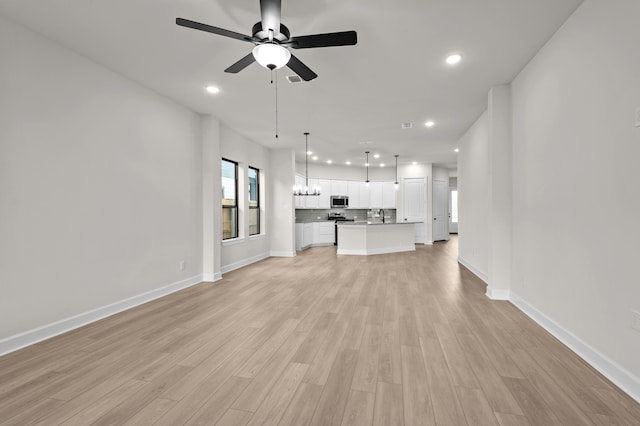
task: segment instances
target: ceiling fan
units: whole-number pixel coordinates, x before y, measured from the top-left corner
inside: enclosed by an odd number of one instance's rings
[[[176,19],[177,25],[211,33],[252,43],[256,45],[250,53],[229,67],[224,71],[230,73],[237,73],[256,61],[265,67],[272,70],[280,68],[286,65],[306,82],[318,77],[315,73],[291,53],[287,48],[300,49],[323,47],[353,45],[357,44],[357,33],[353,31],[348,31],[291,37],[288,28],[280,22],[281,18],[281,0],[260,0],[261,20],[252,27],[252,37],[240,33],[181,18]]]

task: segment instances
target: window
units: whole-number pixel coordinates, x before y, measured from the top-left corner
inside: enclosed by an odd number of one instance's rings
[[[223,240],[238,237],[238,223],[237,184],[238,182],[237,175],[238,163],[228,160],[222,159],[222,228]]]
[[[249,235],[253,235],[260,234],[260,208],[259,185],[259,170],[250,166],[248,169],[249,193]]]

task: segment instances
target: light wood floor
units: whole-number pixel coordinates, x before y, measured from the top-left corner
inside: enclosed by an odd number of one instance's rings
[[[485,285],[456,262],[457,244],[455,237],[451,242],[419,247],[415,253],[371,256],[335,256],[335,247],[311,248],[295,258],[272,258],[227,274],[220,283],[204,283],[0,358],[0,423],[22,425],[152,424],[287,425],[561,425],[640,424],[640,406],[507,302],[490,301],[484,294]]]

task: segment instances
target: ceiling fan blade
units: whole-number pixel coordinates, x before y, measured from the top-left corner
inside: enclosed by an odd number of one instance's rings
[[[263,30],[268,32],[269,29],[273,30],[274,36],[279,34],[280,30],[281,18],[281,0],[260,0],[261,17],[262,27]]]
[[[355,45],[357,42],[357,35],[356,31],[343,31],[345,32],[340,32],[320,34],[295,37],[291,37],[289,41],[291,47],[295,49],[307,48],[326,47],[336,46]]]
[[[244,57],[226,69],[225,68],[225,72],[230,73],[237,73],[253,63],[255,60],[253,53],[250,53]]]
[[[220,35],[244,41],[253,42],[252,37],[243,34],[228,30],[193,21],[188,20],[181,18],[177,18],[176,23],[177,25],[198,30]]]
[[[317,74],[314,72],[298,59],[293,55],[291,55],[289,62],[288,61],[287,66],[305,81],[309,81],[317,77]]]

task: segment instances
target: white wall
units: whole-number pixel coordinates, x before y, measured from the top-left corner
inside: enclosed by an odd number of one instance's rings
[[[4,338],[166,286],[192,279],[199,281],[202,273],[201,166],[200,122],[198,115],[80,56],[0,17],[0,226],[0,341]],[[186,271],[179,270],[180,260],[186,261]]]
[[[513,126],[513,235],[514,263],[512,291],[534,309],[635,377],[636,399],[640,399],[640,333],[631,329],[631,310],[640,311],[640,288],[637,265],[640,252],[640,167],[640,128],[634,126],[634,112],[640,105],[640,57],[637,53],[640,36],[640,3],[636,0],[618,0],[614,2],[586,0],[515,80],[512,84]]]
[[[459,151],[458,156],[459,225],[459,261],[484,280],[488,280],[488,260],[489,246],[488,242],[489,214],[489,156],[488,119],[486,111],[479,118],[462,137],[458,142]]]
[[[295,168],[294,151],[287,149],[282,149],[278,150],[271,150],[271,154],[270,161],[272,173],[269,181],[269,185],[272,196],[269,220],[270,225],[269,230],[271,235],[270,244],[270,255],[277,256],[292,257],[296,255],[295,246],[295,218],[294,199],[292,193],[292,189],[294,184]]]
[[[487,116],[488,124],[489,156],[489,201],[488,214],[489,222],[488,286],[486,292],[491,299],[504,300],[509,300],[512,275],[511,271],[512,261],[512,175],[511,171],[512,165],[511,89],[509,85],[493,86],[489,91]]]
[[[359,166],[329,165],[317,163],[309,161],[308,172],[309,170],[309,178],[332,179],[347,180],[362,181],[366,181],[366,168]],[[377,167],[369,167],[369,180],[374,182],[381,181],[395,181],[395,162],[391,167],[387,166],[383,168]],[[300,163],[296,163],[296,173],[305,176],[305,162]],[[364,164],[364,157],[362,162]]]
[[[203,281],[213,282],[222,278],[221,257],[222,223],[221,197],[214,194],[222,194],[220,140],[220,121],[213,116],[207,115],[201,118],[202,138],[202,199],[203,273]]]
[[[270,153],[267,148],[247,139],[223,124],[220,128],[220,153],[222,157],[238,163],[239,229],[239,238],[231,242],[222,242],[221,265],[222,273],[231,270],[269,256],[270,247],[267,217],[270,194],[266,180],[270,179]],[[247,173],[250,166],[260,170],[261,235],[249,237],[248,212],[248,180]]]

